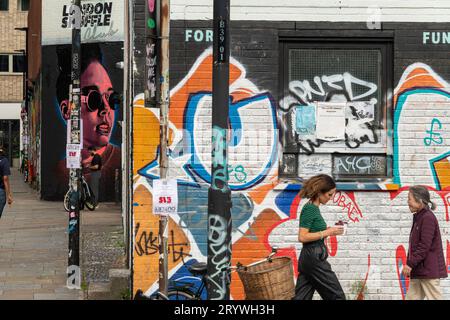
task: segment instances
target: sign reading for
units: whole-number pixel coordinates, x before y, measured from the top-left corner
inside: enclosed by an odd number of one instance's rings
[[[171,179],[167,180],[163,179],[164,180],[153,180],[153,213],[157,215],[166,215],[173,214],[177,213],[178,205],[178,200],[177,179]]]

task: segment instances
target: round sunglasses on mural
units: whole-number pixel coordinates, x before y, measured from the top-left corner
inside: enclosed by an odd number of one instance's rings
[[[120,103],[120,97],[118,93],[112,90],[109,91],[102,94],[97,90],[90,90],[85,94],[81,95],[81,102],[86,104],[89,111],[92,112],[105,109],[105,101],[107,101],[109,106],[112,110],[115,110],[117,105]]]

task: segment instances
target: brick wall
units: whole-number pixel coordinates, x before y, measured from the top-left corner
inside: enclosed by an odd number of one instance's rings
[[[0,53],[5,53],[9,54],[16,53],[15,50],[21,50],[25,49],[25,32],[15,30],[16,27],[27,27],[27,12],[18,11],[17,6],[17,1],[9,1],[9,11],[0,11]],[[18,102],[22,100],[23,96],[22,87],[23,89],[22,75],[0,75],[0,83],[1,87],[0,92],[0,101],[11,102]]]
[[[13,102],[17,102],[23,100],[23,76],[19,75],[5,75],[0,77],[0,101]]]
[[[407,206],[407,188],[413,184],[425,184],[430,188],[433,200],[438,206],[435,212],[440,224],[445,254],[449,260],[449,236],[448,191],[450,173],[447,158],[449,152],[447,111],[450,104],[450,69],[445,60],[448,45],[428,45],[423,43],[423,32],[430,30],[448,30],[448,24],[390,23],[383,25],[383,31],[374,31],[372,35],[389,34],[393,43],[392,64],[393,81],[391,94],[393,123],[387,133],[393,137],[394,182],[380,182],[377,190],[338,190],[332,201],[320,210],[329,225],[340,219],[349,220],[346,236],[328,239],[329,260],[350,300],[360,293],[354,288],[365,282],[366,299],[403,299],[409,283],[398,273],[404,263],[412,217]],[[364,23],[261,22],[233,21],[231,28],[231,50],[230,93],[233,98],[231,110],[232,127],[239,125],[241,131],[237,142],[229,148],[230,184],[233,188],[232,199],[233,238],[232,263],[248,263],[266,256],[275,245],[281,248],[280,255],[291,256],[295,268],[301,245],[297,240],[299,212],[305,201],[297,198],[299,186],[295,181],[281,181],[278,176],[278,163],[282,148],[275,134],[286,124],[276,120],[280,113],[278,103],[285,93],[281,88],[280,34],[290,34],[292,41],[301,41],[302,37],[342,35],[342,29],[347,37],[368,32]],[[185,21],[171,21],[171,106],[169,119],[171,126],[169,177],[178,178],[179,213],[170,218],[169,233],[169,275],[175,279],[185,273],[182,262],[207,261],[207,197],[211,142],[211,53],[207,33],[211,28],[211,21]],[[134,290],[140,289],[149,293],[157,288],[158,269],[157,238],[158,218],[152,214],[152,180],[158,176],[157,153],[159,126],[159,110],[144,109],[142,97],[137,91],[134,107],[134,227]],[[242,299],[244,295],[239,279],[233,274],[231,292],[233,299]],[[450,299],[450,284],[445,279],[442,283],[444,298]],[[176,153],[177,147],[189,143],[194,147],[184,154]],[[435,133],[434,140],[425,140],[431,129]],[[137,70],[143,70],[143,65],[137,63]]]

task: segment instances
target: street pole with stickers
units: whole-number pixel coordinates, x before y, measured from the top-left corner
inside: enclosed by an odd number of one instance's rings
[[[163,183],[162,188],[166,190],[168,185],[166,180],[168,169],[168,121],[169,99],[169,42],[170,20],[170,0],[146,0],[145,21],[146,47],[145,86],[145,103],[146,107],[157,107],[160,111],[160,148],[159,153],[160,179]],[[160,292],[167,295],[168,285],[168,212],[164,210],[160,212],[154,212],[154,214],[160,214],[159,229],[159,275],[158,279]],[[172,200],[172,196],[165,196],[162,194],[158,199],[158,204],[165,205],[163,204],[171,205],[167,201]],[[154,194],[158,192],[154,179],[153,190]]]
[[[214,0],[213,15],[213,61],[212,68],[213,75],[212,114],[211,183],[208,193],[208,235],[207,268],[208,282],[207,286],[208,300],[230,300],[230,293],[231,239],[232,226],[231,211],[231,191],[228,184],[228,152],[229,104],[229,76],[230,42],[229,34],[230,22],[230,0]]]
[[[80,230],[80,207],[81,167],[82,132],[81,115],[81,90],[80,86],[81,66],[81,23],[82,17],[80,0],[73,0],[70,9],[70,21],[69,25],[72,29],[72,62],[71,83],[69,91],[70,114],[70,118],[68,122],[66,156],[67,154],[67,166],[70,170],[69,185],[70,190],[69,213],[69,225],[68,229],[69,237],[69,246],[67,276],[67,287],[70,289],[81,289],[80,252],[79,248]]]

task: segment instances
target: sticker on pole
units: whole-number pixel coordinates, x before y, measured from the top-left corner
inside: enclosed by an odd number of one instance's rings
[[[79,144],[67,144],[66,151],[66,167],[70,169],[77,169],[81,168],[81,145]]]
[[[153,180],[153,213],[156,215],[163,215],[176,214],[178,207],[178,200],[177,179],[171,179],[167,180],[163,179],[161,180]]]

